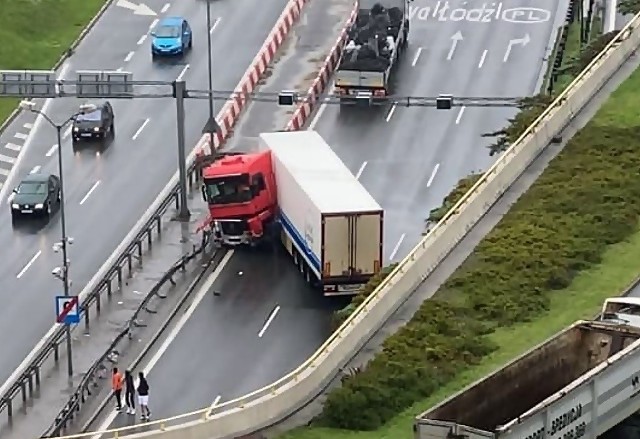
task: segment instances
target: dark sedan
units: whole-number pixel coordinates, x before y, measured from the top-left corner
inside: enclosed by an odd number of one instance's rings
[[[95,106],[94,110],[78,115],[74,121],[72,131],[73,146],[76,147],[81,140],[93,140],[97,139],[101,141],[115,137],[115,128],[113,108],[109,102],[105,102]]]
[[[17,187],[13,191],[11,202],[12,219],[15,220],[23,216],[39,216],[48,218],[52,215],[54,208],[60,203],[60,180],[56,175],[48,174],[35,173],[27,175]]]

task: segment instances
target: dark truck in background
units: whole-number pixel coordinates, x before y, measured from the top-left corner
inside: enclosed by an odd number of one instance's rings
[[[335,87],[342,103],[362,103],[367,105],[384,103],[387,96],[391,94],[390,81],[400,58],[406,50],[408,44],[409,22],[409,0],[360,0],[357,18],[348,30],[341,59],[335,74]]]

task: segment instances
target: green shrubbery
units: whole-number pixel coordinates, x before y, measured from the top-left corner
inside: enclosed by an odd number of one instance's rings
[[[578,273],[598,263],[607,246],[622,241],[635,231],[640,215],[640,125],[637,121],[638,107],[636,97],[631,92],[640,87],[640,72],[617,95],[617,102],[611,104],[573,138],[526,194],[522,196],[493,231],[486,236],[473,253],[436,294],[436,298],[425,302],[407,325],[384,343],[383,350],[363,370],[344,380],[342,387],[331,392],[319,421],[323,425],[344,429],[363,430],[375,429],[412,404],[428,396],[458,373],[494,350],[487,335],[495,329],[535,319],[549,310],[551,295],[570,284]],[[506,145],[521,133],[514,128],[503,133]]]
[[[397,266],[397,262],[386,267],[383,267],[379,273],[372,277],[358,293],[358,294],[354,296],[346,307],[336,312],[333,317],[334,317],[333,322],[334,330],[338,328],[364,301],[378,286],[393,270]]]
[[[460,180],[452,191],[445,197],[441,206],[431,210],[428,217],[428,221],[432,223],[436,223],[440,221],[453,206],[469,191],[482,175],[481,173],[473,173],[468,176]]]

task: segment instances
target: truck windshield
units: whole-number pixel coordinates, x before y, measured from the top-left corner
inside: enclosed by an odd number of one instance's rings
[[[227,204],[247,202],[252,199],[252,194],[247,174],[240,176],[230,176],[206,179],[204,183],[206,188],[207,197],[210,204]]]

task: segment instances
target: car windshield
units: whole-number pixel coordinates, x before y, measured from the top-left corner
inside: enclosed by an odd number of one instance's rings
[[[241,176],[231,176],[208,179],[205,179],[205,185],[209,204],[226,204],[247,202],[252,199],[252,195],[247,175]]]
[[[80,122],[85,121],[97,121],[101,120],[101,110],[97,110],[84,114],[82,114],[78,115],[76,120]]]
[[[156,37],[163,38],[176,38],[180,36],[180,27],[173,25],[163,25],[158,28],[155,33]]]
[[[22,182],[17,189],[17,194],[32,195],[42,195],[46,194],[47,188],[47,184],[44,182]]]

